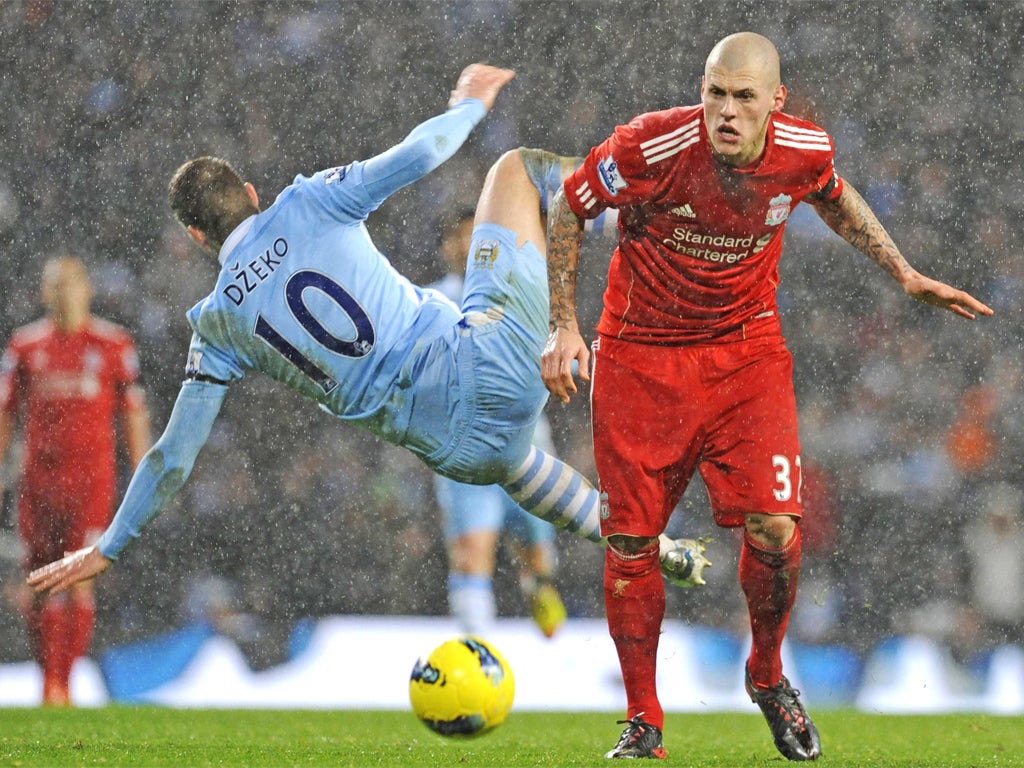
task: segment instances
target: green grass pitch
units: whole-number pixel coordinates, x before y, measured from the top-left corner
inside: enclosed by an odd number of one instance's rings
[[[0,767],[67,766],[168,766],[285,767],[294,766],[429,766],[433,768],[488,768],[492,766],[607,766],[601,754],[613,745],[621,730],[614,714],[513,712],[506,723],[491,733],[472,740],[448,740],[432,734],[407,711],[182,710],[147,707],[110,706],[96,709],[0,708]],[[982,768],[986,766],[1024,766],[1024,718],[981,715],[916,716],[883,716],[843,710],[826,710],[814,716],[823,737],[824,755],[818,764],[835,768],[909,767],[934,768]],[[774,749],[765,723],[758,714],[670,714],[666,721],[667,765],[703,768],[779,767],[789,764]]]

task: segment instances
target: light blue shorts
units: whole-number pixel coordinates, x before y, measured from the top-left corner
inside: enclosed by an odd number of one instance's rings
[[[454,416],[457,422],[452,439],[425,460],[441,474],[463,482],[488,485],[506,478],[528,455],[535,424],[549,395],[540,378],[540,357],[548,333],[549,301],[546,260],[531,242],[517,249],[514,232],[491,223],[475,227],[467,267],[463,303],[464,320],[460,323],[457,356],[460,400]]]
[[[443,528],[445,539],[449,541],[467,533],[482,531],[506,531],[525,544],[529,545],[553,541],[555,533],[554,526],[524,511],[498,485],[471,485],[454,481],[435,474],[435,489],[437,500],[443,516]]]
[[[556,532],[552,525],[528,513],[518,505],[497,485],[473,485],[458,482],[435,474],[434,479],[436,498],[442,513],[444,535],[448,541],[465,534],[478,531],[508,532],[527,545],[552,542]],[[555,453],[549,421],[542,414],[538,421],[533,441],[536,446],[549,453]]]

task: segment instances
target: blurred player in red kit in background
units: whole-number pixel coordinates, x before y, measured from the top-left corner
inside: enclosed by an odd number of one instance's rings
[[[123,416],[120,430],[131,465],[136,466],[149,446],[149,414],[137,380],[138,368],[135,346],[126,329],[91,315],[92,287],[83,263],[75,257],[51,258],[43,267],[41,297],[47,316],[16,330],[6,348],[0,370],[0,464],[5,460],[20,413],[24,437],[24,452],[17,504],[19,532],[25,548],[24,563],[27,572],[86,545],[100,534],[112,518],[117,480],[117,415]],[[24,598],[24,611],[33,651],[43,671],[43,704],[70,705],[69,684],[73,661],[87,652],[95,622],[95,602],[91,580],[59,596]]]

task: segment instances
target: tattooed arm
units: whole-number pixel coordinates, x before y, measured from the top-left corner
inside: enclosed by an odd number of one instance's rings
[[[565,403],[569,402],[570,396],[578,391],[572,373],[572,364],[576,360],[581,381],[589,381],[589,349],[580,332],[576,312],[576,285],[577,271],[585,223],[573,213],[565,199],[564,192],[560,189],[551,200],[548,213],[548,273],[550,297],[550,333],[541,358],[541,376],[550,393]]]
[[[837,199],[829,201],[809,201],[818,214],[831,229],[891,275],[903,288],[907,294],[925,303],[947,309],[964,318],[975,319],[975,314],[992,315],[993,311],[968,293],[922,275],[908,263],[880,222],[860,195],[848,182],[844,182],[844,190]]]

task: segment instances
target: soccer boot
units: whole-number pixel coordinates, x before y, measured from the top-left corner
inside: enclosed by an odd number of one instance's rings
[[[626,725],[616,746],[605,754],[605,758],[620,759],[635,759],[640,758],[665,759],[667,754],[662,742],[662,734],[660,729],[644,721],[641,713],[628,720],[618,721],[618,723]]]
[[[684,588],[704,585],[703,570],[713,564],[704,555],[706,539],[690,539],[682,538],[673,540],[664,534],[659,535],[660,554],[659,558],[662,572],[667,581],[676,586]]]
[[[816,727],[800,702],[799,691],[793,688],[785,676],[775,686],[768,688],[759,687],[754,685],[747,669],[745,677],[746,690],[752,701],[759,706],[771,730],[776,747],[783,756],[792,761],[805,761],[816,760],[821,754],[820,738]]]
[[[551,638],[567,618],[567,612],[563,602],[555,586],[550,583],[540,583],[533,594],[531,600],[531,613],[534,621],[546,637]]]

